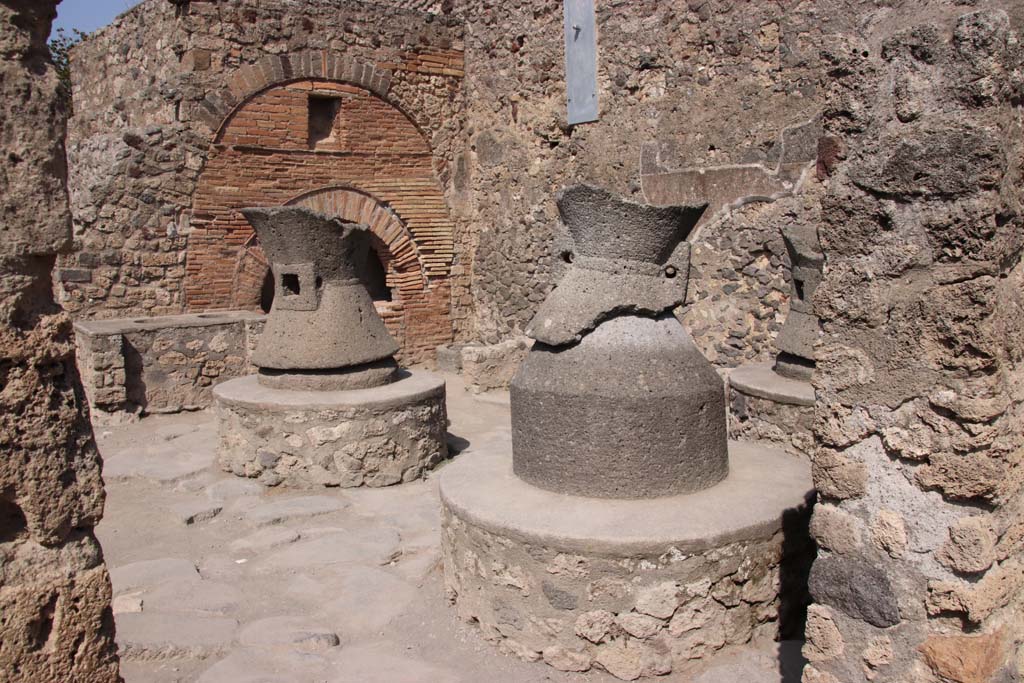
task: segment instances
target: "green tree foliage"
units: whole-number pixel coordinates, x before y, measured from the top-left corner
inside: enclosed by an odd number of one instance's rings
[[[61,96],[66,103],[69,114],[71,113],[72,103],[70,50],[76,45],[87,35],[78,29],[73,29],[70,35],[62,28],[58,28],[55,36],[48,42],[52,60],[55,64],[61,87]]]

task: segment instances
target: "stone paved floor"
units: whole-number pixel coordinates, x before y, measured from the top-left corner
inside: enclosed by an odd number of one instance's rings
[[[220,471],[215,464],[216,430],[211,412],[149,417],[136,424],[98,429],[108,492],[106,515],[98,530],[114,585],[114,608],[123,674],[127,683],[198,681],[202,683],[447,683],[600,682],[617,680],[598,671],[573,675],[497,653],[473,628],[459,622],[444,600],[439,550],[439,514],[435,479],[383,489],[270,490]],[[509,429],[507,393],[478,399],[463,391],[459,378],[448,377],[451,443],[467,458],[486,441],[502,437]],[[798,643],[785,643],[784,666],[776,649],[741,649],[700,674],[666,676],[661,681],[705,683],[795,683],[799,680]]]

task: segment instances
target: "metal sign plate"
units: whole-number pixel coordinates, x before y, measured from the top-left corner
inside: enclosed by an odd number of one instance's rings
[[[598,120],[596,37],[596,26],[593,0],[564,0],[565,67],[568,114],[569,125]]]

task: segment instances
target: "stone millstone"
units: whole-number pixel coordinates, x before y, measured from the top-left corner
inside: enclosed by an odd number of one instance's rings
[[[821,280],[824,257],[814,226],[796,225],[783,230],[783,237],[791,262],[792,286],[789,314],[776,340],[779,353],[774,370],[782,376],[809,382],[815,366],[815,344],[819,336],[819,324],[813,310],[813,294]]]
[[[511,385],[514,472],[523,480],[544,489],[585,496],[611,498],[643,498],[693,492],[716,484],[728,475],[725,402],[723,384],[715,370],[697,350],[689,335],[670,314],[659,319],[625,316],[606,321],[577,345],[561,348],[536,344]]]
[[[243,208],[243,214],[253,226],[272,267],[276,292],[273,305],[252,361],[260,368],[281,371],[333,370],[374,363],[391,357],[399,349],[377,312],[362,279],[371,244],[371,233],[365,225],[344,222],[301,207]]]
[[[564,190],[557,197],[558,208],[568,233],[565,257],[574,265],[542,304],[525,332],[539,342],[555,346],[574,343],[604,320],[616,315],[633,313],[654,316],[680,305],[685,301],[689,269],[689,246],[684,240],[706,209],[706,205],[657,207],[625,201],[602,189],[579,185]]]

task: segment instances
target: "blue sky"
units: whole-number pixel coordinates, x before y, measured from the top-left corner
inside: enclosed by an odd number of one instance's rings
[[[109,24],[118,15],[138,4],[142,0],[64,0],[57,7],[58,16],[53,25],[54,32],[59,28],[64,28],[67,33],[71,34],[71,29],[76,28],[86,33],[90,33]]]

